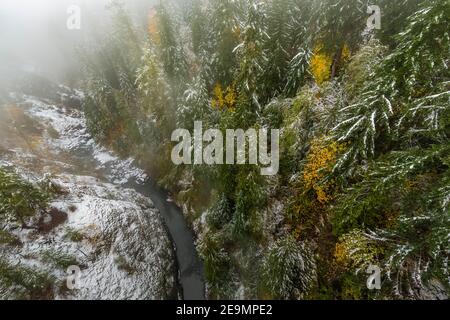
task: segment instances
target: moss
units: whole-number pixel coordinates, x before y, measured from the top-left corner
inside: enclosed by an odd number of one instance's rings
[[[60,137],[59,132],[58,134],[58,130],[57,132],[53,127],[49,126],[47,129],[47,132],[49,136],[53,139],[59,139]]]

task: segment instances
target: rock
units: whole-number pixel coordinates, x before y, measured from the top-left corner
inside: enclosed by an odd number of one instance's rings
[[[61,195],[52,202],[50,211],[39,219],[39,230],[25,230],[17,229],[12,233],[22,241],[22,247],[0,246],[2,260],[11,262],[11,265],[30,266],[35,272],[46,274],[53,279],[52,294],[45,290],[45,298],[52,297],[56,299],[158,299],[177,298],[176,277],[172,247],[160,217],[151,200],[130,189],[123,189],[110,184],[102,183],[91,177],[61,175],[53,181],[69,192]],[[66,284],[68,275],[66,271],[69,266],[79,267],[81,271],[75,290],[70,290]],[[13,298],[15,292],[20,294],[19,298],[28,292],[19,286],[16,291],[3,288],[0,274],[0,298]],[[69,231],[83,236],[78,238],[68,237]],[[9,297],[2,297],[1,291],[7,293]],[[34,293],[32,298],[41,298]]]
[[[69,197],[59,206],[70,212],[69,206],[76,206],[76,211],[69,213],[68,226],[85,234],[89,239],[95,239],[89,254],[95,254],[94,260],[88,263],[86,269],[82,271],[81,287],[79,291],[74,292],[76,298],[83,299],[160,299],[169,298],[173,291],[176,283],[173,263],[174,259],[171,245],[160,217],[152,202],[135,191],[130,189],[121,189],[109,184],[100,184],[91,178],[75,177],[65,177],[61,182],[64,188],[71,190]]]

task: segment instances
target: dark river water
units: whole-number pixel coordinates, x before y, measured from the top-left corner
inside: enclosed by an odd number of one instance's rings
[[[144,195],[151,198],[155,205],[159,210],[163,218],[169,232],[175,248],[178,265],[179,279],[183,292],[183,298],[186,300],[197,300],[204,299],[204,293],[203,266],[199,258],[193,242],[193,234],[187,225],[181,210],[178,206],[171,202],[167,202],[168,194],[154,183],[150,181],[143,184],[139,184],[135,182],[129,182],[126,186],[134,189]]]
[[[168,201],[169,195],[165,190],[161,188],[149,177],[143,181],[136,177],[131,176],[126,183],[120,186],[130,188],[151,199],[163,218],[166,228],[172,241],[175,253],[178,277],[183,299],[188,300],[200,300],[205,298],[205,289],[203,273],[203,264],[199,257],[194,244],[194,235],[187,223],[184,217],[182,210],[175,203]],[[94,149],[91,145],[82,145],[71,152],[75,157],[79,158],[80,162],[95,162]],[[114,167],[114,161],[111,168],[107,163],[100,169],[107,182],[115,184],[116,177],[122,173]]]
[[[150,198],[160,213],[173,244],[174,251],[176,259],[177,275],[181,297],[187,300],[199,300],[205,298],[205,290],[202,261],[199,257],[194,244],[194,235],[186,221],[180,208],[172,202],[168,201],[169,196],[167,192],[159,187],[151,178],[132,174],[129,173],[143,171],[133,166],[133,161],[124,161],[114,156],[112,152],[102,149],[101,152],[111,159],[103,162],[98,159],[99,146],[94,143],[86,128],[79,105],[75,107],[71,106],[61,98],[61,91],[65,92],[62,96],[67,97],[75,92],[69,89],[51,84],[43,85],[47,83],[41,79],[25,82],[22,77],[20,81],[21,86],[20,91],[13,89],[17,94],[12,97],[4,85],[0,91],[0,104],[13,103],[21,106],[24,101],[31,100],[31,105],[36,104],[41,105],[43,114],[47,112],[61,123],[66,123],[74,122],[74,125],[60,133],[71,141],[71,145],[67,150],[63,147],[57,152],[65,154],[65,161],[74,166],[75,174],[89,175],[124,188],[131,188],[143,195]],[[38,112],[37,122],[42,121]],[[24,105],[30,105],[29,101]],[[9,84],[12,82],[4,80]]]

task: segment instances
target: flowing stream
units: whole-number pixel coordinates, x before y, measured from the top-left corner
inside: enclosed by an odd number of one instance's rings
[[[152,179],[147,177],[142,178],[142,174],[128,174],[128,170],[134,171],[133,162],[120,160],[111,160],[103,163],[102,167],[95,166],[102,171],[102,176],[106,177],[107,182],[115,184],[119,184],[124,187],[133,189],[152,200],[155,206],[159,211],[170,235],[173,245],[177,260],[178,278],[181,286],[183,299],[188,300],[199,300],[204,299],[205,293],[205,289],[203,275],[203,265],[198,255],[194,242],[194,236],[185,219],[181,208],[169,200],[169,194],[155,183]],[[78,161],[85,162],[88,167],[97,162],[95,144],[88,143],[79,145],[71,152]],[[80,134],[86,136],[86,127],[78,127]],[[109,151],[105,151],[107,157],[110,156]],[[93,141],[84,139],[82,141]],[[113,155],[111,159],[115,158]]]
[[[178,206],[171,202],[167,202],[168,194],[151,181],[141,184],[132,181],[126,185],[132,188],[144,195],[150,197],[163,216],[164,221],[168,229],[176,251],[178,266],[179,278],[183,291],[183,298],[186,300],[199,300],[204,299],[203,265],[198,256],[193,240],[193,236],[192,232],[187,225],[181,210]]]
[[[47,128],[47,133],[42,138],[48,146],[48,151],[45,156],[37,153],[37,157],[46,157],[55,162],[62,160],[71,166],[67,173],[78,174],[95,177],[104,182],[110,183],[123,188],[131,188],[151,199],[163,218],[164,223],[172,241],[176,258],[177,276],[183,299],[190,300],[199,300],[205,298],[205,288],[203,274],[203,265],[195,248],[193,233],[184,218],[182,210],[175,204],[169,201],[169,196],[167,192],[159,187],[144,171],[136,167],[133,159],[120,159],[108,150],[96,144],[87,130],[84,117],[79,107],[73,108],[64,103],[52,104],[53,100],[37,98],[20,94],[13,97],[14,103],[21,109],[25,110],[26,115],[39,127]],[[58,133],[53,137],[48,135],[48,126]],[[22,131],[35,126],[33,125],[26,125]],[[60,87],[64,91],[72,92],[69,88]],[[29,134],[21,132],[21,136],[25,137]]]

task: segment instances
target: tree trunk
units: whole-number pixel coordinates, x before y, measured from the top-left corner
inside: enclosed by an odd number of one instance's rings
[[[343,47],[341,46],[334,56],[333,61],[331,68],[331,80],[333,80],[336,76],[339,70],[339,69],[341,62]]]

